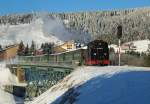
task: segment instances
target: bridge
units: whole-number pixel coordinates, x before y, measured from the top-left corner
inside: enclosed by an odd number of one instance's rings
[[[17,63],[9,64],[9,63],[6,65],[11,71],[13,73],[17,76],[21,84],[22,83],[27,83],[26,89],[25,100],[33,100],[31,99],[38,96],[60,81],[66,76],[72,72],[76,66],[71,65],[73,64],[67,63],[69,64],[57,63],[44,63],[34,62],[30,63],[26,62],[15,62]]]

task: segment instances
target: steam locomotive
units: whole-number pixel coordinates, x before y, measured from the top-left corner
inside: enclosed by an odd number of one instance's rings
[[[86,65],[105,65],[103,66],[108,65],[109,65],[109,52],[108,43],[102,40],[95,40],[91,42],[88,44],[87,55],[88,53],[88,55],[86,63]]]
[[[87,49],[83,49],[81,48],[74,50],[66,52],[51,54],[40,55],[34,56],[19,56],[19,61],[22,65],[22,63],[27,64],[27,63],[32,64],[38,64],[36,63],[45,64],[49,64],[56,65],[54,64],[65,65],[71,65],[75,66],[82,65],[97,65],[104,66],[109,65],[109,52],[108,43],[102,40],[95,40],[87,44]]]

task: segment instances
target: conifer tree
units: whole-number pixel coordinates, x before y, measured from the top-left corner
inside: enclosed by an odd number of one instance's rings
[[[32,43],[30,49],[30,55],[34,55],[34,54],[36,50],[35,42],[32,40]]]
[[[42,50],[44,48],[44,44],[42,42],[41,47]]]
[[[29,50],[28,43],[25,49],[25,53],[24,51],[25,56],[28,56],[29,54]]]
[[[19,56],[23,56],[24,55],[24,51],[25,47],[23,41],[21,39],[21,41],[18,48],[18,54]]]
[[[2,46],[0,44],[0,50],[2,50]]]
[[[43,49],[43,53],[46,54],[51,54],[52,52],[52,51],[54,44],[52,43],[45,43],[43,44],[42,42],[41,49]]]

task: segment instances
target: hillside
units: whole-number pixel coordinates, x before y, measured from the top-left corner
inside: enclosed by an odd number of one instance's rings
[[[121,67],[116,66],[102,67],[98,67],[91,66],[87,67],[80,67],[68,76],[64,78],[62,82],[54,86],[40,96],[38,97],[33,101],[27,104],[74,104],[72,103],[79,104],[130,104],[134,104],[132,103],[141,104],[149,104],[150,102],[149,98],[150,94],[150,88],[149,90],[150,84],[149,80],[150,78],[150,68],[136,67],[121,66]]]
[[[93,38],[99,37],[109,42],[110,43],[117,43],[116,34],[117,29],[116,28],[118,24],[121,24],[123,27],[123,33],[122,42],[126,42],[136,40],[150,39],[150,31],[149,27],[150,21],[149,15],[150,17],[150,9],[148,8],[144,8],[146,9],[132,9],[126,10],[110,11],[106,11],[88,12],[80,13],[64,14],[65,17],[63,17],[69,21],[69,28],[75,28],[76,30],[80,30],[88,33],[92,35]]]
[[[123,35],[122,42],[124,42],[136,40],[150,39],[150,31],[149,27],[150,21],[149,15],[150,17],[150,8],[137,8],[135,9],[120,10],[104,11],[87,12],[69,13],[41,13],[21,14],[14,14],[0,17],[0,24],[7,25],[14,25],[27,24],[31,24],[32,22],[33,21],[39,18],[47,17],[47,22],[53,22],[50,20],[58,19],[61,21],[60,24],[62,23],[65,24],[65,30],[67,30],[67,32],[75,34],[90,34],[92,37],[93,38],[99,37],[103,39],[108,41],[110,43],[115,43],[117,42],[116,35],[116,28],[117,24],[121,24],[123,27]],[[50,27],[56,26],[54,22],[50,25],[46,25],[46,26],[52,28]],[[50,31],[53,32],[51,33],[58,34],[58,33],[54,31]],[[59,31],[62,32],[64,31],[60,29]],[[64,33],[64,35],[66,34],[68,33]],[[57,27],[59,28],[58,24]]]

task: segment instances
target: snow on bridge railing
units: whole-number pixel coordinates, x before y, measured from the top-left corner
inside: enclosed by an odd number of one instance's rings
[[[66,62],[62,61],[54,62],[53,61],[45,62],[34,61],[30,62],[24,61],[19,61],[18,64],[27,65],[37,65],[41,66],[39,65],[44,66],[72,66],[73,67],[78,66],[79,62],[75,61],[70,61]]]

